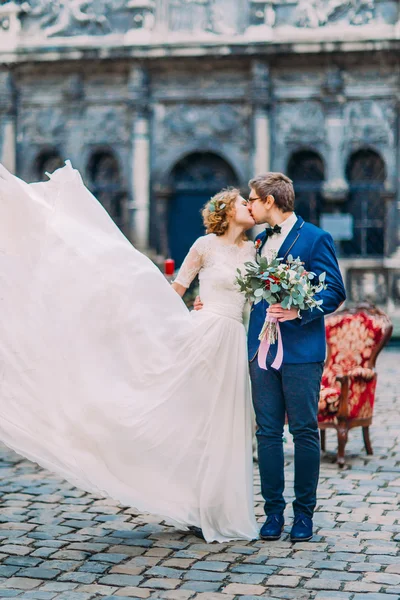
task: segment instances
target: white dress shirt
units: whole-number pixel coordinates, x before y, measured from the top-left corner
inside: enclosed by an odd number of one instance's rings
[[[282,222],[277,224],[281,227],[281,232],[278,234],[274,234],[268,238],[262,249],[261,255],[265,257],[270,261],[273,257],[273,255],[277,253],[284,242],[286,238],[297,221],[297,217],[295,213],[292,213],[292,215]]]

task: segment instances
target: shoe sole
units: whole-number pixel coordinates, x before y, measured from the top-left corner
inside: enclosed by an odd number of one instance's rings
[[[313,536],[312,534],[311,536],[303,538],[292,538],[291,536],[290,541],[293,543],[302,542],[306,542],[311,540]]]
[[[266,541],[276,541],[280,539],[282,535],[284,528],[283,526],[281,532],[278,536],[264,536],[260,534],[260,538]]]

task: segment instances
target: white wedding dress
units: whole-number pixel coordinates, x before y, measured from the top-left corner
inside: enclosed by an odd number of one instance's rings
[[[251,419],[245,336],[242,318],[244,299],[234,285],[236,267],[254,256],[251,242],[240,248],[225,245],[215,235],[205,236],[194,245],[177,278],[186,286],[199,270],[203,311],[190,314],[179,296],[147,257],[135,250],[83,184],[79,173],[68,163],[45,183],[27,184],[0,168],[0,439],[13,449],[89,492],[112,497],[141,511],[160,515],[182,527],[193,525],[201,527],[207,540],[255,539],[258,535],[253,509],[251,433]]]

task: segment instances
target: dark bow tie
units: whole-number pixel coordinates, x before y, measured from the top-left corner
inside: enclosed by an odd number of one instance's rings
[[[265,229],[266,237],[268,238],[273,235],[276,234],[280,234],[282,229],[279,225],[275,225],[273,228],[269,227]]]

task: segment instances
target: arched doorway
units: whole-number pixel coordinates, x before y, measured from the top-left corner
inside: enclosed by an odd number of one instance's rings
[[[125,207],[124,203],[125,195],[122,182],[122,178],[118,161],[114,154],[109,150],[97,150],[92,155],[89,161],[87,170],[89,179],[89,187],[94,195],[100,202],[120,229],[123,231],[125,223]]]
[[[362,149],[352,154],[347,164],[346,175],[349,185],[349,195],[345,212],[352,214],[354,221],[354,234],[353,239],[342,244],[344,253],[349,256],[382,256],[384,252],[385,214],[385,202],[383,198],[384,184],[386,177],[386,169],[384,161],[378,153],[370,149]]]
[[[35,180],[43,181],[47,181],[48,179],[46,172],[51,174],[57,169],[63,166],[63,161],[59,152],[56,148],[47,148],[40,151],[35,160],[34,164],[33,173]]]
[[[238,180],[231,166],[221,157],[213,153],[197,152],[187,156],[176,165],[171,174],[171,182],[174,192],[170,200],[168,215],[168,235],[170,256],[176,261],[176,265],[180,266],[193,242],[200,236],[204,234],[204,229],[201,216],[201,209],[209,198],[226,186],[238,186]]]
[[[311,150],[301,150],[293,154],[290,159],[288,165],[288,176],[293,180],[296,198],[295,201],[295,211],[306,220],[318,226],[323,206],[322,187],[325,177],[323,160],[317,153]]]

